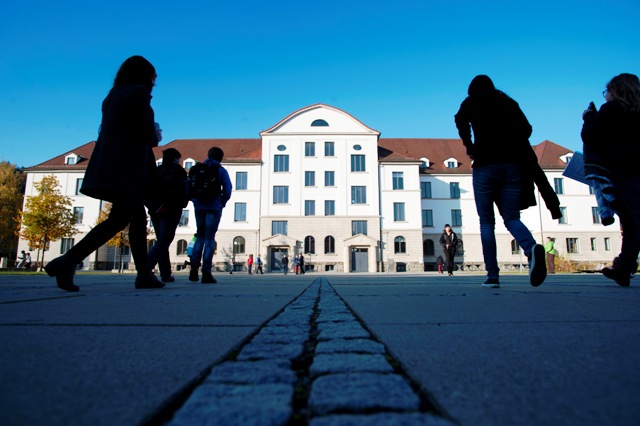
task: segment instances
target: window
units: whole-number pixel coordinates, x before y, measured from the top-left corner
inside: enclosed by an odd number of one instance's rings
[[[283,235],[288,235],[288,222],[286,221],[272,221],[272,235],[282,234]]]
[[[567,252],[570,253],[579,253],[578,240],[578,238],[567,238],[566,240]]]
[[[420,182],[421,199],[428,199],[432,198],[431,189],[431,182]]]
[[[315,186],[315,171],[305,171],[305,186],[307,187],[311,187]]]
[[[451,212],[451,226],[455,226],[457,227],[462,226],[462,217],[461,210],[459,209],[452,209]]]
[[[240,254],[245,253],[245,238],[241,236],[240,236],[233,238],[233,254]]]
[[[430,209],[423,209],[422,212],[422,226],[425,227],[433,227],[433,211]]]
[[[189,211],[187,210],[183,210],[180,218],[178,226],[187,226],[189,221]]]
[[[357,144],[353,146],[353,149],[357,151],[360,151],[362,148],[362,146],[358,144]]]
[[[404,189],[403,178],[403,172],[393,172],[392,174],[393,186],[393,190],[400,190]]]
[[[315,142],[305,142],[305,157],[315,157]]]
[[[277,148],[278,151],[282,151],[281,152],[286,150],[287,149],[286,146],[282,145],[279,145]]]
[[[193,161],[185,161],[184,164],[184,168],[187,172],[188,171],[193,167],[194,163]]]
[[[352,204],[365,204],[366,202],[366,186],[352,186],[351,189],[351,199]]]
[[[247,188],[247,181],[248,173],[246,172],[236,172],[236,184],[234,189],[237,190],[246,190]]]
[[[609,237],[605,237],[604,240],[604,244],[606,252],[607,251],[611,251],[610,239]]]
[[[456,168],[456,162],[454,161],[448,161],[447,164],[447,168]]]
[[[362,234],[367,235],[367,221],[352,221],[352,235]]]
[[[325,142],[324,145],[324,153],[325,157],[334,157],[335,155],[335,146],[334,142]]]
[[[362,172],[366,171],[365,160],[365,155],[359,155],[361,154],[355,155],[356,154],[352,155],[351,156],[351,171],[354,172]]]
[[[324,176],[324,185],[327,187],[331,187],[335,186],[335,172],[333,171],[325,171]]]
[[[312,127],[325,127],[330,125],[324,120],[322,119],[315,119],[311,124]]]
[[[315,200],[305,200],[305,216],[314,216],[315,214]]]
[[[67,165],[75,165],[77,161],[77,157],[73,156],[68,156],[67,158],[66,156],[65,163]]]
[[[234,216],[234,221],[237,222],[246,222],[246,203],[235,203]]]
[[[518,243],[515,239],[512,239],[511,242],[511,251],[512,255],[517,255],[521,253],[519,244]]]
[[[423,255],[426,256],[434,256],[435,254],[434,241],[430,239],[425,239],[423,242]]]
[[[60,253],[60,254],[64,254],[71,249],[74,245],[74,239],[72,238],[64,238],[61,240]]]
[[[457,182],[451,182],[450,185],[450,198],[455,199],[459,199],[460,197],[460,192],[459,183]]]
[[[274,186],[273,191],[273,203],[276,204],[288,204],[289,200],[288,199],[288,191],[289,187],[287,186]]]
[[[82,224],[83,222],[84,211],[84,207],[74,207],[73,209],[74,223],[77,224]]]
[[[334,237],[330,236],[326,236],[324,240],[324,253],[327,254],[331,253],[335,253],[335,241]]]
[[[591,251],[597,251],[597,239],[595,238],[590,238]]]
[[[76,182],[75,195],[82,195],[80,191],[83,182],[83,178],[79,178],[75,180],[77,181]]]
[[[289,172],[289,155],[274,155],[274,172]]]
[[[187,255],[188,244],[186,240],[180,239],[177,243],[176,255]]]
[[[601,219],[597,207],[592,207],[591,210],[592,216],[592,220],[594,224],[599,224],[601,223]]]
[[[314,254],[315,252],[315,238],[312,236],[306,236],[304,242],[304,253],[307,254]]]
[[[405,220],[405,203],[393,203],[394,207],[394,221],[397,222],[404,222]]]
[[[335,214],[335,201],[333,200],[325,200],[325,208],[324,212],[325,216],[334,216]]]
[[[335,269],[335,265],[331,264],[326,264],[325,267],[325,271],[327,272],[334,271]]]
[[[554,187],[556,194],[564,194],[563,183],[563,179],[561,178],[554,178]]]
[[[399,236],[394,239],[394,253],[397,254],[402,253],[406,253],[406,240],[403,236]]]
[[[567,209],[566,207],[560,207],[560,211],[562,215],[562,217],[558,219],[558,223],[561,224],[568,224]]]

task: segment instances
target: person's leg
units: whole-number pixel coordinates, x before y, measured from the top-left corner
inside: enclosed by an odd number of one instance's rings
[[[498,280],[500,271],[497,260],[497,249],[495,235],[495,221],[494,206],[495,194],[493,170],[493,166],[484,166],[486,167],[474,168],[472,172],[473,176],[473,185],[476,208],[479,216],[481,241],[483,252],[483,256],[488,278]]]
[[[134,286],[138,289],[150,289],[161,288],[166,285],[158,280],[149,268],[147,250],[147,220],[146,211],[143,204],[139,203],[134,212],[129,227],[129,239],[132,255],[134,260],[137,273]]]
[[[202,262],[202,258],[204,246],[206,227],[206,218],[207,214],[206,210],[196,209],[194,213],[196,221],[196,225],[197,229],[196,234],[196,240],[193,247],[190,259],[190,266],[191,266],[189,278],[190,281],[195,282],[199,281],[198,270]]]
[[[554,255],[550,253],[546,253],[547,265],[548,273],[551,274],[555,274],[555,255]]]
[[[524,225],[520,219],[520,205],[522,189],[522,172],[520,167],[515,164],[506,164],[499,167],[501,171],[499,181],[497,185],[499,188],[497,204],[505,225],[511,234],[516,240],[529,260],[530,264],[529,272],[531,286],[540,286],[546,277],[547,273],[544,248],[536,242],[528,228]]]
[[[212,261],[215,250],[215,238],[221,218],[222,210],[211,210],[206,211],[205,218],[204,248],[202,258],[202,271],[211,273],[212,269]]]
[[[181,212],[171,212],[161,215],[152,215],[152,222],[154,226],[157,238],[155,244],[149,252],[149,269],[152,270],[158,264],[160,272],[161,278],[167,278],[171,276],[171,267],[168,249],[175,236],[176,229],[180,220]]]
[[[444,252],[445,256],[445,263],[447,271],[450,275],[452,273],[452,269],[453,269],[452,265],[451,252],[448,248],[445,248]]]

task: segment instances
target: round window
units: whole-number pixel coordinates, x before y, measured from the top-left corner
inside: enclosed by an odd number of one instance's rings
[[[353,149],[357,151],[360,151],[362,149],[361,145],[360,145],[357,144],[353,146]]]
[[[277,148],[278,151],[284,151],[286,150],[286,146],[282,145],[279,145]]]

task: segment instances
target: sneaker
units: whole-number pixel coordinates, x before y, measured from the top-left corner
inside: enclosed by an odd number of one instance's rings
[[[204,284],[213,284],[217,283],[216,279],[213,277],[211,272],[204,272],[203,270],[201,283]]]
[[[193,266],[192,264],[189,276],[189,281],[193,282],[197,282],[199,281],[198,268],[197,266]]]
[[[165,287],[165,283],[157,279],[157,277],[151,272],[144,273],[138,274],[135,280],[135,289],[156,289]]]
[[[544,247],[540,244],[536,244],[532,249],[531,253],[529,274],[530,280],[530,284],[534,287],[540,286],[544,281],[546,277],[547,273]]]
[[[500,288],[500,283],[498,278],[488,278],[482,285],[483,288]]]

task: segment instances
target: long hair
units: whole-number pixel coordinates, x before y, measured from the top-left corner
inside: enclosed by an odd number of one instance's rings
[[[637,75],[627,73],[623,73],[611,79],[611,80],[607,85],[607,89],[615,100],[621,102],[626,109],[632,112],[640,112],[640,81]]]
[[[153,87],[156,76],[156,71],[153,65],[148,60],[141,56],[136,55],[126,59],[120,67],[115,77],[113,86],[114,88],[132,84],[137,84],[146,86],[151,89]]]
[[[473,97],[486,96],[493,94],[497,91],[491,79],[486,75],[476,75],[471,82],[468,89],[468,95]]]

